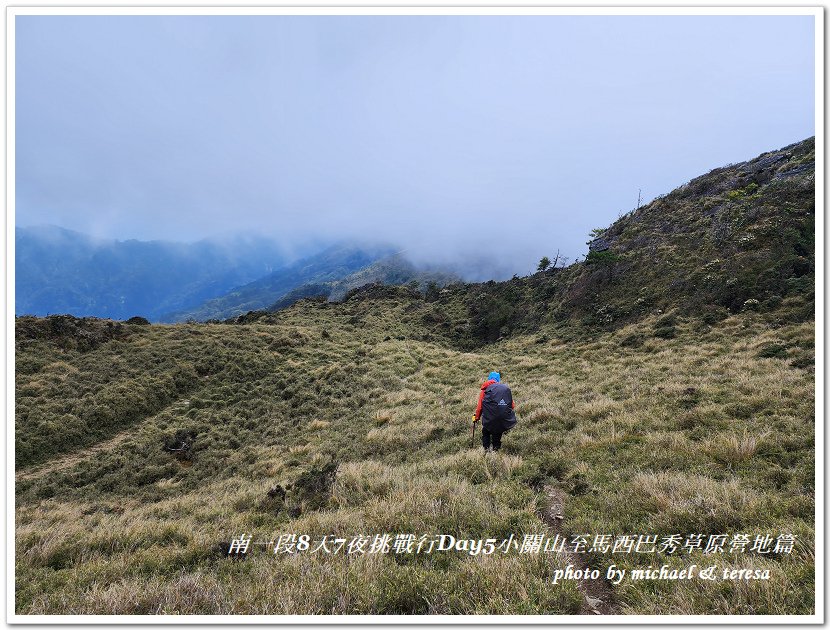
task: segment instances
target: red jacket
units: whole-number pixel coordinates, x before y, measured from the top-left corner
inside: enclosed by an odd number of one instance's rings
[[[500,382],[493,379],[491,379],[484,382],[481,386],[481,388],[477,406],[475,411],[475,415],[476,421],[480,419],[482,411],[482,406],[485,390],[491,385]],[[512,403],[512,408],[515,409],[515,399]]]

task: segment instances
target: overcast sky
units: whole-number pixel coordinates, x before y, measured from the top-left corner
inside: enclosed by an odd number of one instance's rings
[[[544,254],[584,255],[588,231],[606,225],[637,204],[638,188],[646,201],[720,165],[744,160],[814,135],[814,29],[812,17],[537,17],[333,17],[82,17],[20,16],[16,18],[16,223],[20,226],[48,223],[113,238],[189,240],[230,232],[253,231],[299,242],[313,237],[364,238],[394,241],[417,255],[439,262],[483,253],[523,274]]]

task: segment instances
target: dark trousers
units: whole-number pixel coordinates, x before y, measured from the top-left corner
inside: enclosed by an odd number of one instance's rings
[[[502,433],[491,432],[482,426],[482,444],[485,450],[491,446],[491,440],[492,442],[492,450],[496,451],[501,448],[501,441]]]

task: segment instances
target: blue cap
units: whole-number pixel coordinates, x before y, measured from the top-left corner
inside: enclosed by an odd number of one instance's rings
[[[494,380],[498,382],[500,382],[500,373],[495,371],[492,371],[488,376],[488,380]]]

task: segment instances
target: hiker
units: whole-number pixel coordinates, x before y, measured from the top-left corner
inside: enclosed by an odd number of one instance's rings
[[[492,447],[492,451],[498,451],[501,447],[502,434],[514,427],[517,421],[514,410],[515,406],[510,388],[501,381],[500,372],[492,371],[482,385],[477,407],[473,417],[473,424],[482,418],[482,444],[486,453]]]

